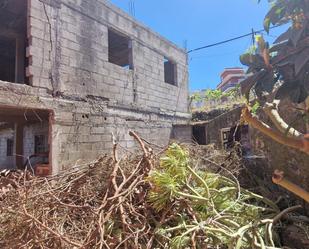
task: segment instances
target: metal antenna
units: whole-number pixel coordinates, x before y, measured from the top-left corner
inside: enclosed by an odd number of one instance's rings
[[[129,3],[129,12],[131,16],[135,17],[135,1],[134,0],[130,0]]]

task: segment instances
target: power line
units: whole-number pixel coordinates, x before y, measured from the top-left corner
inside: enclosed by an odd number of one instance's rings
[[[229,43],[229,42],[244,38],[245,37],[252,36],[254,34],[260,33],[265,31],[265,29],[264,29],[256,31],[252,30],[252,32],[236,37],[226,40],[215,43],[200,47],[190,50],[187,52],[188,54],[193,52],[201,50],[212,47],[227,43]],[[277,25],[275,26],[269,28],[272,29],[279,27],[281,25]]]
[[[190,57],[190,61],[198,59],[198,60],[201,59],[217,57],[220,57],[228,55],[239,54],[243,52],[244,50],[248,48],[248,47],[252,42],[251,37],[245,44],[245,46],[240,48],[236,50],[231,51],[223,53],[208,54],[208,55],[197,56],[191,55]]]

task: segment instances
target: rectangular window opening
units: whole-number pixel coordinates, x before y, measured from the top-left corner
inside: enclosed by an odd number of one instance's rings
[[[231,141],[231,128],[224,128],[222,129],[221,130],[221,141],[223,149],[228,149],[230,145],[233,141]]]
[[[26,77],[26,68],[28,61],[26,57],[27,35],[27,1],[13,0],[8,1],[1,1],[0,8],[0,80],[15,83],[28,84],[28,80]]]
[[[108,60],[109,62],[117,65],[127,69],[133,69],[132,54],[132,43],[130,38],[126,36],[109,29],[108,32]]]
[[[48,150],[48,141],[47,136],[43,135],[35,135],[34,138],[34,146],[35,146],[34,150],[35,154],[45,153],[48,152],[49,148]]]
[[[13,148],[14,150],[13,146],[14,144],[13,139],[7,139],[7,154],[6,152],[7,156],[8,157],[13,156]]]
[[[167,58],[164,58],[164,77],[165,83],[171,84],[172,85],[177,86],[177,73],[176,64],[172,61]]]

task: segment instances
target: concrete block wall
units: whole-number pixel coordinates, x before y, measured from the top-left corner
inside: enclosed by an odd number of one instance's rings
[[[188,113],[188,78],[186,53],[133,19],[122,11],[103,0],[92,0],[74,1],[70,0],[54,1],[60,4],[49,4],[49,1],[29,0],[30,15],[28,24],[30,44],[27,55],[31,58],[28,73],[32,78],[32,86],[42,87],[61,94],[84,98],[90,95],[104,98],[122,104],[126,104],[141,106],[145,108],[160,109]],[[108,62],[108,27],[129,37],[132,41],[133,69],[126,69]],[[176,62],[177,72],[177,87],[164,82],[164,56]]]
[[[6,168],[14,168],[14,156],[7,156],[7,139],[13,139],[14,141],[14,133],[12,129],[8,129],[0,131],[0,170]]]
[[[131,150],[135,150],[137,145],[133,138],[129,136],[129,131],[135,131],[142,137],[150,142],[163,146],[168,144],[171,136],[173,120],[173,117],[165,116],[159,117],[156,115],[145,113],[134,113],[130,111],[122,109],[111,109],[106,106],[102,106],[100,102],[92,103],[89,106],[86,102],[83,106],[76,102],[76,106],[67,106],[67,108],[55,113],[55,123],[52,128],[53,154],[53,160],[59,162],[57,170],[54,163],[54,170],[58,171],[63,170],[73,165],[78,165],[84,162],[89,162],[106,153],[111,154],[113,145],[113,139],[122,147]],[[93,107],[101,105],[101,109],[95,108]]]
[[[136,143],[128,134],[131,129],[150,142],[160,145],[167,145],[170,139],[173,125],[180,124],[186,125],[190,119],[188,108],[188,78],[186,53],[156,33],[148,29],[114,6],[102,0],[28,0],[28,34],[29,45],[27,49],[27,56],[29,60],[27,74],[30,79],[30,86],[0,82],[0,105],[26,108],[45,109],[53,112],[53,117],[50,124],[52,174],[54,174],[69,167],[96,159],[100,155],[111,152],[113,134],[120,146],[129,149],[136,149]],[[129,37],[132,41],[133,69],[127,69],[108,62],[108,27]],[[177,69],[177,86],[171,85],[164,82],[164,60],[165,56],[176,63]],[[34,147],[32,139],[38,127],[25,128],[25,156],[32,154]]]
[[[175,140],[186,143],[191,143],[195,140],[193,140],[193,136],[192,132],[193,130],[192,125],[176,125],[174,126],[173,127],[171,137],[174,141]]]
[[[112,106],[108,103],[95,99],[84,101],[80,101],[57,98],[51,98],[46,91],[29,86],[23,85],[17,85],[13,83],[0,82],[0,106],[16,106],[17,101],[20,107],[26,107],[29,109],[43,109],[50,110],[54,113],[50,125],[51,143],[50,147],[51,151],[52,173],[57,173],[62,170],[84,162],[89,162],[104,154],[111,153],[112,144],[112,136],[114,135],[117,141],[122,147],[133,150],[137,147],[133,139],[128,134],[131,129],[147,140],[158,145],[167,145],[170,139],[173,125],[177,123],[187,124],[189,116],[175,117],[174,113],[159,113],[137,110],[133,111],[129,108]],[[25,128],[25,137],[27,148],[24,148],[25,154],[30,155],[34,147],[32,141],[35,131],[47,131],[47,125],[38,124],[36,128],[33,127]]]

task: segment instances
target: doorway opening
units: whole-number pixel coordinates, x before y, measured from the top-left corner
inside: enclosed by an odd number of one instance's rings
[[[51,171],[51,151],[50,147],[51,141],[50,130],[50,122],[51,112],[47,110],[31,109],[26,109],[10,107],[0,107],[0,170],[5,169],[20,169],[22,170],[27,169],[38,175],[48,175]]]

